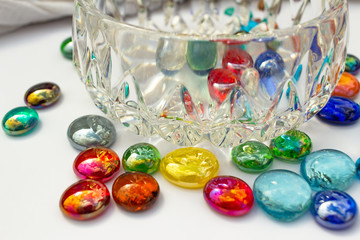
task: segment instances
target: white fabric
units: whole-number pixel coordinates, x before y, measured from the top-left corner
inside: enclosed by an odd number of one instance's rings
[[[10,31],[19,27],[25,25],[32,23],[50,20],[72,15],[73,11],[73,0],[0,0],[0,34]]]

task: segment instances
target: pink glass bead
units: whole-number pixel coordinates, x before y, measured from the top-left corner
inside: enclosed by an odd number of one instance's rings
[[[115,152],[110,149],[103,147],[94,147],[86,149],[79,154],[74,161],[73,168],[76,175],[83,179],[91,179],[99,181],[105,182],[111,179],[119,171],[120,167],[120,160],[118,156]]]
[[[239,80],[237,76],[231,71],[227,69],[214,69],[209,73],[208,78],[208,85],[210,96],[220,104],[226,99],[228,93],[238,84]]]
[[[240,216],[245,214],[249,212],[253,205],[254,201],[253,193],[249,185],[240,179],[232,176],[219,176],[212,179],[205,185],[203,193],[206,201],[211,207],[222,214],[232,216]]]
[[[108,206],[110,202],[110,193],[107,188],[103,183],[97,181],[91,180],[82,180],[68,187],[61,197],[60,202],[60,208],[65,215],[71,218],[78,220],[86,220],[94,218],[103,212]]]
[[[253,66],[253,60],[252,58],[247,52],[237,48],[232,48],[227,51],[222,60],[222,62],[223,68],[228,69],[234,73],[240,75],[242,74],[242,73],[245,69]]]

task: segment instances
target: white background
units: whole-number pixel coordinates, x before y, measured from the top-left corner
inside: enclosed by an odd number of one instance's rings
[[[72,163],[79,152],[68,143],[66,132],[69,124],[78,117],[88,114],[102,114],[93,104],[74,70],[72,62],[62,57],[59,48],[61,42],[71,34],[71,18],[29,26],[0,37],[0,115],[1,119],[12,108],[24,105],[23,96],[27,89],[37,83],[48,81],[57,83],[61,87],[62,96],[58,104],[48,109],[38,111],[41,121],[36,130],[27,136],[11,137],[0,131],[0,240],[17,239],[201,239],[308,239],[360,239],[359,219],[351,229],[343,231],[329,231],[317,225],[309,212],[299,219],[290,223],[277,222],[266,215],[256,204],[248,215],[241,217],[229,217],[221,215],[209,208],[203,198],[201,189],[196,190],[184,189],[175,186],[166,181],[158,171],[154,176],[161,186],[161,195],[153,208],[141,213],[131,213],[121,209],[112,201],[106,212],[97,219],[81,222],[66,218],[59,209],[59,199],[65,189],[78,180],[72,169]],[[360,157],[360,122],[350,126],[336,126],[325,124],[314,118],[300,128],[310,136],[313,142],[313,150],[332,148],[344,151],[355,161]],[[125,131],[124,127],[117,126],[118,139],[112,147],[121,157],[126,148],[135,143],[146,141],[156,145],[163,156],[177,147],[157,138],[146,139]],[[257,175],[247,174],[238,170],[230,161],[230,150],[217,149],[206,143],[198,145],[207,148],[216,154],[220,162],[219,175],[232,175],[243,178],[251,187]],[[351,1],[350,6],[350,37],[348,51],[360,57],[360,1]],[[348,191],[360,205],[360,182],[358,178]],[[299,173],[299,166],[275,161],[271,169],[285,168]],[[106,184],[111,191],[112,181]]]

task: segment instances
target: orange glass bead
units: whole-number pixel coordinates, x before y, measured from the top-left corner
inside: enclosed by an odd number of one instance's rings
[[[158,183],[155,178],[148,174],[140,172],[128,172],[119,176],[115,181],[112,188],[112,194],[113,198],[117,204],[129,211],[136,212],[145,210],[149,208],[154,204],[157,199],[159,195],[160,189]]]
[[[348,98],[353,98],[359,93],[360,89],[360,84],[357,78],[351,74],[346,72],[344,72],[341,77],[334,90],[332,95],[334,96],[338,96]]]

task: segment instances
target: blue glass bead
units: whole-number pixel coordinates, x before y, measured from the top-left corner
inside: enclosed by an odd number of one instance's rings
[[[345,71],[350,73],[354,75],[358,74],[358,73],[360,70],[360,60],[356,56],[349,54],[347,54],[345,66]]]
[[[329,123],[336,124],[340,125],[351,124],[358,120],[360,117],[360,109],[359,105],[352,101],[348,99],[340,97],[331,97],[327,104],[325,106],[317,115],[319,119]]]
[[[313,199],[310,209],[316,221],[321,225],[327,228],[335,230],[339,230],[347,228],[351,226],[355,222],[357,213],[357,204],[351,196],[344,192],[333,190],[331,191],[324,191],[316,193]]]
[[[258,205],[267,213],[274,218],[280,221],[292,221],[298,218],[306,212],[311,202],[311,189],[308,183],[296,173],[286,170],[271,170],[260,175],[255,181],[253,188],[255,199]]]
[[[356,164],[356,174],[359,179],[360,177],[360,157],[356,162],[355,166]]]
[[[352,159],[346,154],[340,151],[332,149],[325,149],[316,151],[309,154],[303,161],[300,168],[301,174],[304,178],[310,185],[314,191],[329,190],[338,190],[343,191],[350,187],[353,182],[356,170],[355,165]]]
[[[279,83],[282,79],[284,75],[285,64],[281,56],[276,52],[272,50],[267,50],[267,51],[259,55],[255,62],[255,67],[258,71],[260,75],[260,83],[266,90],[270,97],[271,97],[275,94],[277,87]]]

